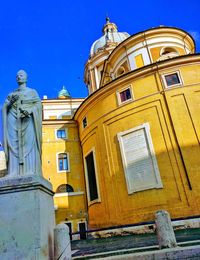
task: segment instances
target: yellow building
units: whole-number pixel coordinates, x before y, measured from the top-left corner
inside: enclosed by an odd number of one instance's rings
[[[76,99],[70,97],[66,89],[64,87],[59,93],[59,97],[56,99],[48,99],[46,98],[42,100],[43,108],[43,128],[42,132],[43,136],[43,140],[42,144],[43,152],[42,162],[43,168],[43,176],[52,183],[54,193],[55,191],[54,199],[56,222],[59,223],[66,223],[69,227],[71,232],[83,231],[87,228],[86,224],[87,210],[85,196],[85,187],[82,158],[82,155],[78,133],[77,123],[72,118],[74,112],[84,99]]]
[[[89,228],[100,228],[138,223],[154,220],[154,215],[157,210],[163,209],[168,211],[173,219],[193,217],[200,215],[200,123],[199,119],[200,109],[200,55],[195,53],[195,43],[192,37],[183,30],[171,27],[159,27],[140,32],[129,37],[127,33],[119,33],[116,25],[107,19],[103,29],[103,36],[92,45],[89,58],[85,67],[85,81],[90,95],[85,99],[76,112],[74,118],[78,124],[84,164],[87,194]]]
[[[1,177],[5,176],[6,172],[6,162],[5,155],[4,151],[0,151],[0,177]],[[0,145],[1,147],[1,142]]]
[[[55,193],[56,222],[71,222],[73,232],[84,229],[79,223],[87,223],[89,229],[103,228],[112,226],[136,224],[154,220],[154,215],[157,210],[167,210],[173,219],[190,219],[200,215],[200,123],[199,119],[200,109],[200,55],[195,53],[195,43],[192,37],[186,32],[180,29],[162,26],[137,33],[131,36],[127,33],[118,31],[117,26],[107,18],[103,30],[103,36],[92,44],[89,58],[85,66],[85,82],[88,88],[89,96],[85,99],[72,99],[64,88],[60,93],[59,98],[54,100],[43,99],[43,175],[52,182]]]

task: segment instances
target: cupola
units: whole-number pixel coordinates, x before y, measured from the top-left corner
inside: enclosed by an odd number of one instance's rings
[[[128,33],[124,32],[118,32],[118,29],[116,24],[111,22],[109,17],[106,18],[106,22],[104,25],[102,29],[103,36],[101,37],[93,43],[91,48],[90,51],[90,56],[85,66],[84,78],[84,82],[85,82],[88,88],[88,93],[90,94],[97,90],[99,88],[101,80],[104,63],[104,62],[108,57],[110,54],[116,47],[118,45],[125,40],[130,36]]]
[[[61,99],[70,98],[70,95],[68,91],[65,87],[64,85],[61,90],[60,90],[58,94],[58,98]]]

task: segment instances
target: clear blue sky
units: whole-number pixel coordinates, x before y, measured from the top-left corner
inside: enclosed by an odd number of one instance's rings
[[[87,90],[83,82],[83,75],[84,65],[87,60],[92,43],[101,36],[102,27],[105,22],[106,14],[110,17],[111,21],[117,24],[119,31],[125,31],[131,34],[153,27],[161,25],[178,27],[192,33],[196,40],[198,52],[200,49],[200,1],[196,0],[184,1],[185,0],[167,1],[152,0],[144,1],[125,0],[127,1],[102,0],[95,1],[87,0],[26,0],[21,1],[2,1],[0,11],[0,110],[8,93],[17,87],[15,79],[16,72],[21,68],[26,70],[29,77],[28,86],[37,90],[40,96],[46,95],[50,98],[56,97],[58,92],[64,84],[66,86],[72,97],[85,97],[87,94]],[[2,141],[2,128],[0,119],[0,141]]]

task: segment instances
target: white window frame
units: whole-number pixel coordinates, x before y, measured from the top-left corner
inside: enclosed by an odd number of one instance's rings
[[[132,85],[129,85],[121,89],[116,92],[118,103],[118,105],[121,105],[126,104],[133,101],[134,99],[133,91],[132,89]],[[130,90],[131,98],[124,101],[121,101],[120,94],[122,92],[128,89]]]
[[[170,89],[174,87],[182,86],[183,84],[183,82],[180,71],[173,71],[166,73],[162,74],[162,78],[164,83],[164,85],[166,89]],[[165,77],[173,74],[177,74],[179,79],[180,83],[175,84],[168,86],[166,80],[166,78]]]
[[[56,158],[57,172],[59,173],[63,173],[70,172],[70,164],[69,153],[67,152],[62,152],[64,151],[56,153]],[[63,153],[67,154],[68,169],[69,170],[59,170],[59,165],[58,158],[59,154],[62,154]]]
[[[56,129],[55,130],[55,139],[58,140],[67,140],[68,138],[68,128],[58,128]],[[60,130],[65,130],[66,136],[65,138],[58,138],[57,135],[57,131]]]
[[[101,202],[100,191],[99,187],[99,183],[97,171],[96,158],[95,147],[94,147],[88,151],[84,156],[84,162],[85,176],[86,184],[87,196],[88,204],[91,205],[98,202]],[[97,192],[98,198],[96,199],[91,201],[90,198],[89,183],[88,176],[87,165],[86,158],[92,151],[93,153],[94,167],[95,171],[95,175],[97,188]]]
[[[154,188],[158,189],[159,188],[163,188],[158,166],[155,154],[151,137],[150,132],[150,127],[149,123],[144,123],[144,124],[119,133],[117,135],[119,143],[122,160],[123,167],[125,175],[126,182],[127,186],[128,194],[132,194],[135,192],[152,189]],[[127,164],[124,151],[123,140],[123,136],[138,130],[142,130],[140,129],[144,129],[147,137],[147,144],[149,148],[150,156],[151,156],[154,170],[154,174],[156,179],[156,181],[155,185],[144,185],[141,187],[136,188],[130,187],[129,181],[128,179]]]

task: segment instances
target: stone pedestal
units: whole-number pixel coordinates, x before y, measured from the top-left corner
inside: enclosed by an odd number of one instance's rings
[[[33,175],[26,175],[28,176],[13,178],[0,178],[0,259],[8,260],[12,259],[23,260],[38,260],[53,259],[54,251],[54,245],[53,241],[55,222],[53,200],[53,194],[51,184],[41,176]]]
[[[156,226],[156,230],[159,246],[160,249],[167,248],[172,248],[177,246],[177,244],[175,234],[172,225],[169,213],[167,211],[161,210],[157,212],[156,213],[156,217],[155,222]]]

